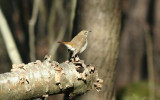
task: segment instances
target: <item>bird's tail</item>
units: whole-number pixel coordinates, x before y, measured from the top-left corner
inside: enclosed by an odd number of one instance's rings
[[[65,44],[69,44],[69,42],[58,41],[57,43]]]

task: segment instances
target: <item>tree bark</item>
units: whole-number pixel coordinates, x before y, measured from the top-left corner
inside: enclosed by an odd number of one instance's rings
[[[15,63],[12,67],[11,72],[0,74],[0,100],[20,100],[34,98],[41,97],[45,97],[49,95],[54,94],[64,93],[68,95],[68,97],[72,97],[76,95],[80,95],[83,94],[94,87],[95,87],[95,89],[99,91],[102,88],[101,83],[104,81],[98,78],[98,74],[94,67],[92,65],[86,66],[82,60],[78,60],[76,61],[72,60],[72,62],[67,61],[63,63],[60,64],[54,61],[50,61],[50,57],[46,57],[44,61],[42,62],[38,60],[36,62],[32,62],[27,64],[21,64],[15,65]]]
[[[88,34],[88,46],[86,50],[82,55],[82,58],[89,63],[93,64],[97,66],[96,69],[97,69],[102,73],[98,73],[102,78],[104,81],[103,88],[101,92],[99,93],[92,93],[94,92],[86,93],[88,94],[78,99],[85,100],[111,100],[113,97],[114,84],[115,76],[115,69],[117,58],[118,50],[119,38],[121,19],[120,8],[120,4],[119,0],[101,0],[101,2],[96,0],[81,0],[77,1],[77,7],[74,25],[74,28],[73,33],[77,33],[81,30],[91,30],[92,32]]]

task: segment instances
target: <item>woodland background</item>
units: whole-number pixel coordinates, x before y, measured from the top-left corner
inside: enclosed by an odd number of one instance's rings
[[[62,62],[68,59],[69,55],[65,46],[57,44],[57,41],[70,41],[80,30],[85,29],[93,31],[89,35],[89,45],[86,51],[82,54],[80,58],[85,60],[85,63],[96,65],[101,77],[104,81],[103,89],[99,94],[93,95],[96,91],[93,91],[75,99],[82,100],[91,100],[109,100],[113,99],[122,100],[159,100],[160,98],[160,49],[160,0],[96,0],[32,0],[0,0],[0,8],[9,27],[7,30],[2,23],[2,19],[0,16],[0,73],[9,72],[13,63],[28,63],[37,59],[42,60],[46,54],[51,54],[54,61]],[[7,49],[7,45],[11,44],[15,42],[18,51],[18,55],[11,56],[13,49]],[[62,100],[64,95],[57,95],[48,97],[49,100]],[[8,29],[14,40],[13,42],[8,36],[5,36]],[[18,58],[18,60],[13,60]]]

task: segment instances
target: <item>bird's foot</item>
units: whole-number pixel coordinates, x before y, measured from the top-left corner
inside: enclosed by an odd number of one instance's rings
[[[80,60],[80,59],[77,54],[76,56],[74,56],[70,58],[70,62],[79,62]]]

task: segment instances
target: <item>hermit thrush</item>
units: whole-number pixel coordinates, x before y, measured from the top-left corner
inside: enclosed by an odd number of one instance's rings
[[[69,50],[72,52],[72,57],[76,57],[74,56],[76,55],[83,52],[86,48],[88,43],[87,40],[88,31],[89,33],[90,31],[83,30],[77,34],[70,42],[61,42],[61,41],[57,43],[59,43],[64,44],[68,49]]]

